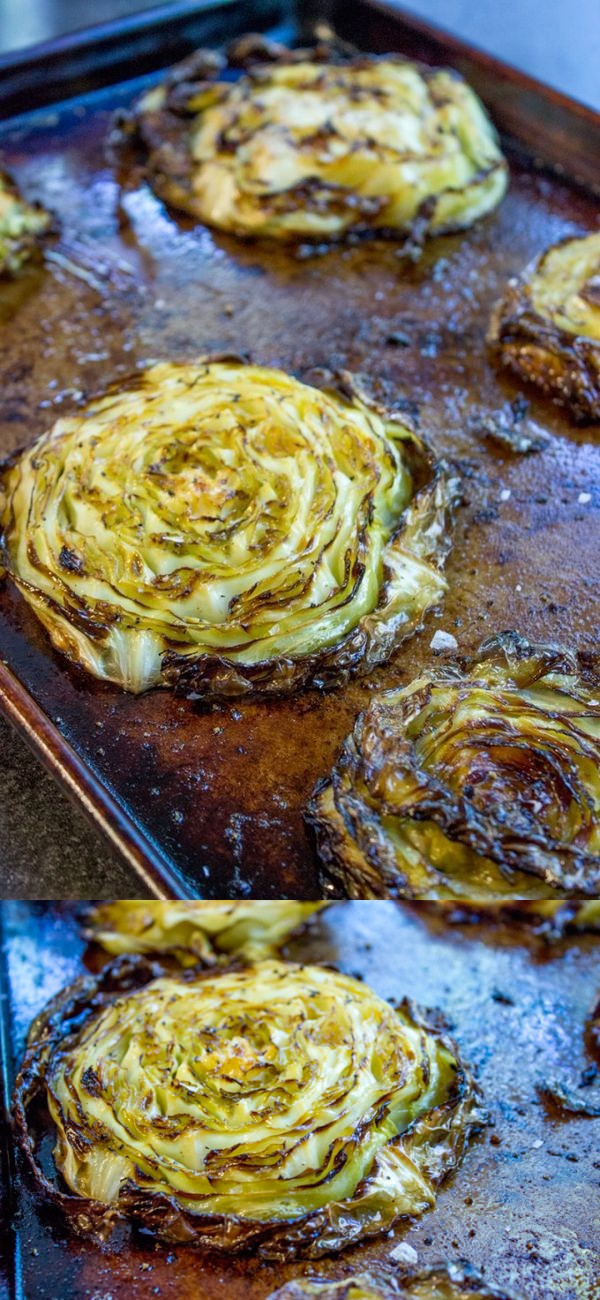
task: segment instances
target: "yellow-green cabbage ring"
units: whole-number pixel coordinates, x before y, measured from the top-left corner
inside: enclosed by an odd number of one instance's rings
[[[271,955],[315,913],[327,907],[327,903],[303,903],[292,900],[257,900],[249,902],[211,901],[164,902],[131,900],[98,904],[87,918],[87,934],[112,954],[137,953],[174,953],[183,964],[190,965],[200,960],[208,964],[238,955],[248,959]]]
[[[478,1271],[463,1261],[453,1261],[422,1268],[402,1264],[399,1268],[380,1266],[376,1271],[351,1275],[339,1281],[311,1278],[293,1279],[270,1296],[267,1300],[516,1300],[515,1296],[486,1282]]]
[[[421,235],[466,228],[494,208],[504,198],[508,170],[491,123],[473,90],[453,70],[428,68],[394,55],[343,57],[334,49],[292,51],[255,42],[231,50],[230,62],[247,70],[239,79],[218,78],[225,61],[200,51],[170,72],[164,82],[141,96],[126,129],[126,136],[134,134],[150,183],[168,202],[212,226],[245,237],[265,237],[278,240],[338,238],[353,230],[374,229],[388,234],[415,230]]]
[[[578,654],[557,645],[534,645],[515,632],[488,639],[463,673],[454,667],[424,674],[406,686],[375,695],[346,742],[330,777],[318,786],[309,809],[325,863],[353,897],[459,898],[467,903],[516,899],[597,899],[600,892],[600,660],[596,652]]]
[[[12,178],[0,170],[0,277],[17,275],[28,260],[39,253],[43,236],[50,231],[52,220],[51,215],[38,204],[27,201],[21,194]]]
[[[89,404],[81,414],[62,420],[0,472],[0,527],[6,569],[47,629],[55,645],[91,673],[135,692],[165,683],[201,696],[292,690],[303,684],[329,685],[381,661],[421,623],[425,611],[440,600],[446,585],[440,570],[449,546],[449,518],[457,481],[445,465],[435,465],[425,444],[404,419],[365,398],[347,374],[325,392],[283,373],[233,360],[204,359],[192,364],[160,363]]]
[[[235,1251],[251,1245],[270,1257],[318,1256],[387,1229],[400,1217],[420,1215],[435,1203],[437,1185],[459,1160],[470,1133],[481,1121],[477,1090],[450,1040],[405,1002],[397,1011],[356,980],[323,968],[275,962],[215,973],[188,972],[147,979],[156,971],[137,957],[106,968],[99,982],[88,981],[68,991],[35,1026],[17,1090],[16,1121],[40,1186],[70,1213],[79,1229],[103,1234],[117,1218],[130,1218],[166,1238]],[[56,1132],[55,1163],[72,1194],[63,1194],[40,1170],[27,1120],[30,1104],[43,1095]]]

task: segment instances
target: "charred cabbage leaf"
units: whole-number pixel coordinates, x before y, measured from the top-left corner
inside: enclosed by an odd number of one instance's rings
[[[535,384],[561,405],[568,407],[576,420],[583,423],[600,421],[600,231],[588,236],[565,240],[550,248],[526,270],[521,278],[510,282],[506,296],[496,309],[492,320],[490,339],[502,362],[518,376]]]
[[[589,1055],[600,1067],[600,999],[586,1022],[585,1031],[585,1044]]]
[[[12,179],[0,171],[0,276],[13,275],[19,272],[24,263],[33,256],[38,248],[40,237],[50,229],[51,217],[40,205],[29,202],[22,197]]]
[[[445,1032],[405,1001],[395,1010],[360,982],[328,969],[269,961],[245,968],[171,975],[136,957],[118,959],[96,980],[84,979],[60,996],[34,1024],[16,1091],[16,1125],[40,1188],[69,1213],[78,1230],[107,1237],[118,1222],[133,1221],[165,1239],[237,1252],[251,1245],[268,1257],[319,1256],[384,1231],[399,1219],[422,1214],[435,1203],[438,1184],[457,1166],[472,1131],[484,1122],[477,1088]],[[70,1190],[68,1194],[40,1168],[35,1124],[41,1102],[48,1108],[56,1134],[55,1166]]]
[[[123,900],[101,904],[93,909],[88,918],[88,935],[112,954],[169,952],[176,954],[183,964],[193,964],[199,960],[211,965],[220,958],[238,954],[246,958],[264,957],[274,952],[316,912],[326,907],[327,903],[303,903],[295,901],[211,902],[143,902],[139,900]]]
[[[377,1274],[366,1272],[337,1281],[314,1278],[293,1280],[271,1295],[267,1300],[355,1300],[436,1300],[514,1300],[508,1292],[489,1285],[477,1271],[464,1262],[454,1262],[421,1269],[404,1268],[400,1271],[378,1270]]]
[[[261,236],[273,239],[333,239],[350,231],[371,228],[391,234],[418,230],[419,236],[465,228],[499,204],[506,190],[507,170],[494,130],[477,96],[455,71],[422,67],[395,55],[348,57],[326,47],[298,52],[249,41],[231,51],[229,62],[200,51],[142,97],[125,127],[125,137],[136,141],[149,181],[160,196],[209,225],[242,236]],[[232,81],[230,66],[243,67],[242,75]]]
[[[317,788],[308,815],[316,827],[323,862],[352,897],[394,897],[459,900],[597,898],[600,893],[600,679],[597,655],[579,656],[556,646],[532,646],[514,632],[487,641],[464,673],[452,668],[425,674],[406,687],[379,694],[358,721],[329,779]]]
[[[352,669],[368,670],[420,625],[425,611],[440,600],[447,586],[440,570],[449,546],[449,518],[458,481],[444,464],[435,465],[426,446],[404,420],[362,394],[347,373],[339,377],[340,388],[317,389],[283,373],[231,359],[203,359],[193,364],[160,363],[90,403],[80,415],[63,419],[0,472],[0,519],[5,567],[50,634],[53,644],[90,672],[134,692],[168,684],[200,697],[238,695],[252,690],[286,692],[305,684],[325,686],[344,680]]]
[[[460,922],[467,913],[470,920],[480,918],[483,923],[499,920],[522,922],[534,927],[535,932],[549,939],[558,938],[571,932],[593,931],[600,930],[600,899],[586,901],[574,900],[569,902],[551,901],[529,901],[521,900],[507,904],[483,904],[479,907],[466,903],[456,906],[451,903],[441,905],[449,909],[449,919]]]

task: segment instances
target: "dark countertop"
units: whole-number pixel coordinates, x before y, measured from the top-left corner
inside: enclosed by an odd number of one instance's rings
[[[127,897],[145,895],[131,872],[60,790],[8,725],[0,720],[0,864],[4,898]],[[567,7],[562,0],[510,0],[499,6],[496,0],[483,0],[475,7],[470,0],[407,0],[407,8],[467,39],[586,102],[600,105],[597,71],[600,61],[600,26],[597,21],[597,0],[581,0]],[[143,0],[40,0],[31,0],[26,6],[0,5],[0,49],[10,49],[100,21],[148,7]]]
[[[127,865],[120,860],[104,839],[62,793],[54,780],[5,721],[0,718],[0,861],[3,898],[44,899],[130,897],[148,896]]]

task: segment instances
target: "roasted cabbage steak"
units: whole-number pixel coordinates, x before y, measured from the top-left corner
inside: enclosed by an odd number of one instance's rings
[[[40,1189],[67,1212],[77,1230],[106,1238],[119,1223],[135,1222],[163,1239],[233,1252],[251,1247],[272,1258],[317,1257],[385,1231],[404,1216],[417,1217],[434,1205],[439,1184],[458,1164],[471,1133],[484,1122],[478,1090],[438,1020],[425,1016],[406,1001],[394,1009],[359,981],[329,969],[269,961],[242,968],[169,973],[137,956],[110,963],[96,980],[87,977],[64,992],[33,1025],[15,1097],[15,1122]],[[41,1169],[36,1138],[40,1104],[47,1109],[56,1137],[53,1161],[68,1191]]]
[[[39,251],[41,237],[49,231],[52,221],[51,215],[38,204],[27,201],[20,193],[14,181],[5,173],[0,171],[0,276],[14,276],[21,270],[24,264]]]
[[[600,230],[586,236],[566,239],[550,248],[509,285],[505,296],[494,311],[490,331],[490,341],[502,364],[520,378],[535,385],[559,404],[566,407],[578,423],[600,423]]]
[[[478,1271],[461,1261],[435,1265],[425,1268],[412,1268],[405,1265],[400,1269],[382,1269],[348,1276],[339,1281],[303,1278],[291,1281],[271,1295],[267,1300],[516,1300],[511,1294],[486,1282]]]
[[[151,185],[162,198],[208,225],[239,236],[287,240],[331,240],[362,229],[423,236],[467,227],[498,204],[506,191],[507,169],[495,132],[477,96],[456,72],[417,65],[397,55],[351,56],[329,47],[296,51],[257,40],[245,41],[230,50],[229,60],[202,50],[171,71],[165,81],[144,94],[114,135],[122,158],[128,158],[133,143]]]
[[[204,358],[193,364],[159,363],[90,402],[80,414],[59,420],[50,431],[0,469],[0,560],[58,649],[89,672],[135,693],[164,684],[201,699],[253,692],[289,692],[303,685],[329,687],[386,659],[400,641],[420,626],[426,610],[440,601],[446,586],[441,570],[448,548],[457,477],[447,465],[437,462],[405,417],[384,407],[349,375],[321,374],[324,388],[234,358]]]
[[[259,958],[272,954],[316,912],[326,907],[327,903],[306,903],[280,900],[186,902],[159,902],[135,900],[121,900],[97,905],[87,916],[87,934],[113,955],[128,953],[174,953],[185,966],[200,961],[209,964],[235,956]]]
[[[463,672],[453,667],[426,672],[407,686],[376,695],[348,738],[330,777],[317,786],[309,811],[325,866],[351,897],[455,899],[467,902],[519,899],[596,899],[600,894],[600,676],[598,658],[594,653],[579,655],[554,645],[532,645],[514,632],[489,639]]]

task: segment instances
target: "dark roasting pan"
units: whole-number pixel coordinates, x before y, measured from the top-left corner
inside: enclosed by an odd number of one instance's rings
[[[299,370],[326,363],[368,372],[420,406],[422,427],[462,465],[465,499],[447,572],[452,587],[440,616],[429,615],[422,635],[412,639],[374,679],[327,696],[305,693],[292,700],[230,704],[208,711],[160,690],[136,699],[86,676],[53,652],[33,615],[8,583],[0,588],[0,702],[4,711],[55,774],[134,865],[145,887],[162,896],[245,897],[317,897],[321,890],[314,850],[301,814],[314,784],[327,770],[373,685],[403,682],[430,660],[429,642],[437,627],[454,633],[466,654],[490,633],[515,627],[533,639],[559,639],[585,649],[596,644],[600,561],[600,447],[596,430],[577,431],[549,402],[533,397],[529,415],[550,437],[544,451],[526,458],[495,448],[475,431],[479,419],[515,398],[519,390],[490,366],[483,339],[491,308],[507,277],[561,235],[595,229],[599,215],[592,182],[600,176],[600,120],[594,113],[417,21],[365,0],[319,10],[367,49],[392,49],[461,68],[489,104],[503,133],[512,168],[512,189],[499,211],[470,232],[432,241],[417,264],[398,257],[396,245],[370,242],[304,260],[285,250],[240,243],[169,213],[143,188],[126,198],[127,220],[119,219],[117,187],[102,150],[109,118],[158,68],[202,41],[217,43],[252,25],[291,35],[293,14],[270,0],[258,5],[232,3],[190,13],[190,6],[175,5],[173,25],[159,14],[58,44],[45,53],[4,61],[5,109],[18,115],[0,127],[0,151],[26,190],[55,209],[64,227],[59,252],[78,268],[78,275],[55,261],[45,270],[31,270],[0,298],[2,329],[0,454],[6,453],[76,407],[79,394],[95,391],[152,357],[250,349],[254,361]],[[386,341],[395,332],[408,335],[410,346],[398,347]]]
[[[154,1245],[140,1236],[113,1255],[72,1237],[61,1215],[38,1202],[18,1161],[12,1232],[4,1229],[8,1296],[25,1300],[215,1300],[262,1300],[288,1277],[307,1273],[338,1277],[386,1257],[400,1240],[417,1250],[420,1264],[465,1258],[484,1270],[488,1280],[533,1300],[598,1300],[600,1281],[599,1119],[561,1118],[542,1105],[537,1085],[556,1080],[576,1088],[586,1062],[582,1028],[600,992],[600,942],[590,936],[562,941],[550,947],[522,931],[447,925],[425,905],[366,902],[338,904],[288,950],[300,960],[331,961],[348,973],[362,975],[381,995],[397,1000],[406,994],[426,1005],[440,1007],[479,1078],[492,1123],[473,1143],[456,1175],[441,1189],[436,1209],[408,1230],[313,1265],[266,1265],[251,1255],[237,1259]],[[4,922],[2,1011],[5,1082],[10,1090],[29,1024],[47,999],[82,972],[84,948],[77,929],[75,904],[3,903]],[[4,1153],[7,1166],[14,1159],[12,1136],[6,1127]],[[599,1083],[576,1093],[586,1100],[598,1096]],[[98,950],[86,960],[93,965],[103,959]]]

